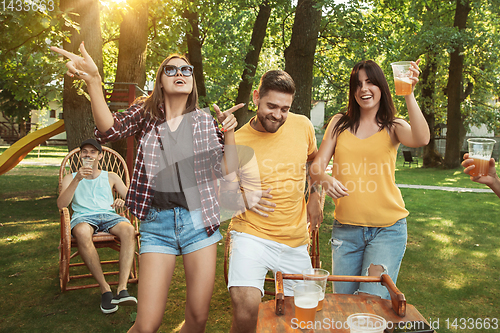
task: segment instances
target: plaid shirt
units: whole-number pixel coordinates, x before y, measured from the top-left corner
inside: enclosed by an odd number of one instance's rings
[[[166,120],[156,118],[144,113],[142,103],[133,105],[127,111],[113,113],[114,125],[103,134],[96,127],[95,136],[99,142],[104,143],[121,139],[134,135],[136,136],[138,149],[131,184],[127,194],[126,205],[133,214],[141,220],[145,219],[150,209],[154,194],[156,176],[159,171],[159,160],[161,156],[161,138],[159,133],[165,132],[160,130],[162,124],[166,125]],[[216,120],[210,115],[198,109],[188,114],[192,117],[195,179],[200,193],[204,226],[209,236],[213,234],[218,228],[220,223],[219,212],[219,204],[217,196],[215,177],[222,178],[222,172],[221,163],[224,151],[223,142],[223,135],[217,126]],[[160,104],[160,110],[164,115],[164,106]]]

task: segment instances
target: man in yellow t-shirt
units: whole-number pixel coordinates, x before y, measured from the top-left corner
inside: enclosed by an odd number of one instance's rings
[[[251,147],[254,152],[261,180],[262,196],[256,204],[251,204],[247,195],[247,210],[231,219],[231,246],[229,263],[228,284],[233,306],[233,321],[231,332],[254,332],[256,327],[259,303],[262,296],[265,276],[269,270],[287,273],[300,273],[305,269],[312,268],[307,249],[309,238],[307,222],[309,216],[312,228],[318,228],[322,220],[319,193],[311,193],[306,207],[305,195],[306,163],[313,160],[317,152],[315,135],[313,126],[307,117],[289,112],[295,93],[295,85],[290,75],[283,71],[274,70],[266,72],[261,79],[259,88],[253,92],[253,101],[257,107],[257,115],[235,133],[237,145]],[[287,280],[285,287],[285,295],[292,295],[291,285],[295,282]],[[244,165],[239,173],[245,173]]]

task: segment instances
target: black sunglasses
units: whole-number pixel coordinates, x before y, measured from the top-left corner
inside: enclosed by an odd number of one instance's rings
[[[179,67],[172,65],[165,65],[163,69],[163,70],[165,74],[166,75],[170,77],[177,75],[177,71],[180,71],[182,75],[187,77],[192,75],[193,73],[194,66],[190,65],[184,65]]]

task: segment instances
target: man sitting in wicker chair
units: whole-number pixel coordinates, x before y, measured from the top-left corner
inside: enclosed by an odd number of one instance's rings
[[[57,200],[57,204],[60,210],[72,203],[73,214],[71,220],[72,235],[76,238],[79,252],[84,262],[100,286],[101,292],[101,309],[104,314],[112,313],[118,310],[118,305],[133,305],[137,304],[136,298],[128,294],[127,283],[132,265],[135,248],[135,230],[127,218],[118,215],[114,209],[124,205],[124,200],[120,198],[113,200],[113,186],[121,197],[125,199],[128,189],[122,180],[117,174],[98,169],[98,161],[103,157],[101,145],[94,139],[89,139],[82,142],[80,154],[83,166],[75,173],[66,175],[63,180],[60,194]],[[110,286],[106,281],[101,266],[99,257],[91,236],[99,231],[108,232],[119,237],[121,245],[120,250],[120,270],[117,294],[114,298]]]

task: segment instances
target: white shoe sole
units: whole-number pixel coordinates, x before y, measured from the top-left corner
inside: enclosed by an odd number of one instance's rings
[[[101,305],[100,307],[101,311],[105,314],[108,314],[116,312],[118,310],[118,306],[113,307],[115,308],[108,309],[104,309]]]
[[[130,297],[122,298],[119,300],[112,299],[111,304],[115,305],[128,306],[133,306],[137,304],[137,301],[135,297],[131,296]]]

